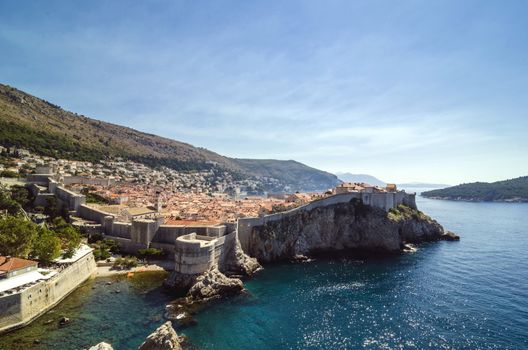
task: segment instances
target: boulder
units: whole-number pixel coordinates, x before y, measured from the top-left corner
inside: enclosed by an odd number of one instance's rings
[[[167,321],[146,338],[145,342],[140,346],[138,350],[181,350],[182,348],[178,340],[178,336],[172,326],[171,322]]]
[[[451,231],[446,231],[441,237],[442,240],[449,241],[459,241],[460,239],[460,237]]]
[[[219,298],[239,294],[244,289],[242,281],[237,278],[230,278],[226,276],[217,269],[213,268],[196,278],[196,282],[190,289],[187,296],[194,301],[207,301],[211,299]]]
[[[113,350],[113,347],[109,344],[105,342],[102,342],[98,344],[88,349],[90,350]]]

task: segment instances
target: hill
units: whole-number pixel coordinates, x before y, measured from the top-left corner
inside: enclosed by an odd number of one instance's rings
[[[403,183],[396,185],[400,188],[445,188],[450,186],[451,185],[435,183],[414,182],[409,182],[411,183]]]
[[[446,188],[422,192],[422,196],[437,199],[461,200],[468,201],[493,201],[516,202],[528,202],[528,176],[490,183],[482,182],[468,183]]]
[[[56,105],[6,85],[0,84],[0,144],[6,146],[15,146],[25,148],[37,154],[59,158],[96,161],[110,157],[122,157],[154,167],[164,166],[181,171],[192,171],[219,167],[239,178],[266,177],[273,173],[274,179],[263,184],[262,190],[276,190],[282,188],[302,191],[329,188],[338,183],[337,177],[297,162],[284,161],[254,160],[246,162],[229,158],[203,148],[195,147],[189,144],[146,133],[126,127],[105,122],[67,111]],[[285,169],[301,176],[293,176],[289,173],[281,172]],[[283,166],[284,162],[289,164],[288,168]],[[305,179],[313,179],[305,183]]]
[[[386,184],[385,182],[371,175],[365,174],[360,174],[342,173],[338,173],[337,175],[339,179],[345,182],[352,182],[367,183],[371,185],[383,187],[387,185]]]
[[[335,175],[315,169],[296,161],[292,160],[254,159],[235,159],[232,160],[241,168],[253,174],[258,174],[261,176],[271,178],[281,178],[286,183],[303,183],[303,191],[312,191],[325,190],[333,187],[340,183],[338,179]],[[327,184],[325,188],[321,188],[322,184]],[[291,190],[295,190],[293,187]]]

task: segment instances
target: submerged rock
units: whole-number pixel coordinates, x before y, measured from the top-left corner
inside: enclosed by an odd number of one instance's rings
[[[60,326],[64,326],[70,323],[72,321],[67,317],[61,317],[59,320],[59,324]]]
[[[105,342],[101,342],[101,343],[95,345],[88,349],[91,350],[113,350],[113,347],[109,344]]]
[[[146,338],[145,342],[140,346],[138,350],[182,350],[177,333],[174,330],[170,321],[167,321]]]

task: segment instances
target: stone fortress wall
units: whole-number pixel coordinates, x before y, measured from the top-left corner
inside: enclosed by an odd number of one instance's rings
[[[177,238],[175,246],[175,271],[184,274],[200,274],[208,270],[213,267],[223,270],[224,261],[226,260],[226,254],[235,247],[236,241],[236,230],[226,235],[219,237],[199,235],[194,232],[189,234],[184,235]]]
[[[143,249],[151,247],[162,249],[168,253],[169,259],[175,259],[175,270],[184,274],[202,273],[214,266],[221,266],[226,252],[235,248],[236,240],[239,239],[244,253],[249,251],[251,232],[253,227],[280,220],[285,217],[320,207],[349,202],[353,199],[361,200],[365,204],[380,208],[387,211],[401,204],[416,208],[415,199],[415,194],[408,194],[404,192],[352,192],[342,193],[311,202],[303,206],[284,212],[256,218],[242,218],[235,224],[193,226],[183,225],[162,225],[162,219],[146,219],[134,220],[130,223],[116,222],[116,216],[86,205],[84,196],[67,190],[52,179],[49,180],[48,192],[54,194],[62,201],[68,204],[69,208],[79,217],[97,223],[100,231],[107,238],[115,240],[119,245],[122,251],[126,253],[136,253],[138,249]],[[90,229],[94,229],[93,224]]]
[[[90,249],[86,254],[53,276],[46,280],[40,281],[28,287],[17,290],[4,292],[0,299],[0,334],[26,325],[52,308],[56,305],[93,274],[96,270],[96,263],[92,252]]]

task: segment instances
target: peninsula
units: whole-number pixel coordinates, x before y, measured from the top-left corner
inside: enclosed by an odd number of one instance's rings
[[[468,201],[503,202],[528,202],[528,175],[523,177],[490,183],[483,182],[479,182],[463,184],[451,187],[423,192],[421,195],[428,198],[437,199]]]

